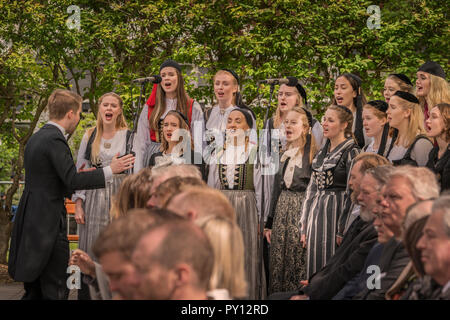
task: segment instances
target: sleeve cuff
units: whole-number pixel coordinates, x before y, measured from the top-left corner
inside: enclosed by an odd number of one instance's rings
[[[110,166],[106,166],[108,167],[104,167],[103,170],[105,178],[105,184],[111,181],[113,176],[112,170]]]

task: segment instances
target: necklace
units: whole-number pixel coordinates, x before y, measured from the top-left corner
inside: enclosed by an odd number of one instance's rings
[[[104,148],[106,149],[110,149],[111,147],[111,143],[107,142],[104,142]]]

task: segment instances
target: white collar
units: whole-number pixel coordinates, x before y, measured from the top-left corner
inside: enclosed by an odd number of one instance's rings
[[[52,121],[48,121],[47,124],[53,125],[57,127],[61,132],[65,138],[67,141],[67,139],[69,135],[70,134],[67,134],[65,129],[60,125],[59,124]]]

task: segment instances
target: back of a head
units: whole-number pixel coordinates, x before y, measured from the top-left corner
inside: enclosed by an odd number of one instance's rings
[[[111,210],[111,217],[114,219],[125,215],[130,209],[137,208],[145,208],[147,202],[150,197],[151,181],[150,179],[151,175],[151,168],[144,168],[137,173],[127,176],[122,182],[118,192],[114,197]]]
[[[159,179],[160,177],[164,177],[163,181],[164,181],[172,177],[191,177],[195,178],[202,179],[201,173],[197,166],[193,165],[185,164],[175,165],[153,168],[152,171],[152,179]]]
[[[206,186],[203,180],[193,177],[182,177],[177,176],[170,178],[160,184],[157,188],[155,192],[158,199],[159,205],[161,207],[166,207],[167,204],[174,195],[178,194],[185,188],[191,186]]]
[[[236,214],[234,209],[227,197],[221,191],[208,187],[189,187],[182,193],[178,199],[179,201],[179,205],[196,211],[197,215],[197,219],[211,215],[226,217],[232,221],[236,221]]]
[[[356,156],[353,160],[353,165],[354,165],[359,162],[361,163],[360,166],[360,171],[363,175],[368,169],[372,168],[385,165],[389,165],[389,161],[386,158],[375,153],[369,152],[365,152]]]
[[[401,177],[407,180],[411,189],[413,196],[420,200],[424,200],[431,199],[439,197],[439,185],[435,175],[430,169],[423,167],[417,167],[406,165],[404,166],[400,166],[395,168],[390,176],[390,179],[397,177]]]
[[[443,217],[442,224],[445,232],[448,238],[450,238],[450,194],[444,194],[446,195],[441,196],[434,201],[432,209],[432,214],[439,213],[437,212],[441,212],[443,213]]]
[[[365,174],[369,174],[376,180],[379,185],[378,190],[387,183],[390,178],[390,176],[393,172],[395,167],[390,164],[386,164],[388,165],[384,165],[368,169],[365,173]]]
[[[196,281],[189,284],[200,290],[207,291],[214,263],[214,252],[208,238],[200,228],[191,222],[183,219],[177,220],[167,221],[150,229],[145,233],[144,237],[150,237],[154,234],[165,232],[158,246],[151,254],[148,258],[158,263],[167,269],[173,269],[178,263],[185,263],[191,267],[196,276]]]
[[[68,90],[60,89],[55,89],[52,93],[48,99],[47,107],[49,114],[49,120],[59,120],[63,119],[66,114],[71,110],[75,112],[81,107],[82,99],[79,95],[75,93]]]
[[[133,250],[140,238],[144,233],[147,230],[161,219],[159,214],[147,209],[135,209],[130,211],[124,216],[119,217],[115,219],[106,227],[102,231],[99,235],[92,248],[94,255],[98,258],[110,252],[119,251],[126,258],[130,260]]]
[[[224,217],[211,215],[196,220],[196,224],[201,227],[210,240],[212,246],[214,251],[214,267],[210,282],[209,290],[220,289],[227,289],[230,295],[234,298],[243,298],[247,297],[247,287],[244,263],[245,263],[244,254],[244,247],[242,233],[238,225],[234,222]]]

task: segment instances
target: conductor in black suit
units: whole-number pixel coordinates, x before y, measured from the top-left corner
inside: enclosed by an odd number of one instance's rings
[[[86,172],[77,172],[66,137],[74,132],[80,120],[82,98],[71,91],[58,89],[50,95],[47,105],[50,121],[31,137],[26,146],[24,159],[25,173],[25,188],[21,198],[16,216],[11,239],[8,270],[12,278],[16,281],[24,282],[25,295],[21,299],[67,299],[69,291],[66,282],[68,276],[66,272],[69,258],[69,243],[67,237],[67,224],[64,197],[70,197],[75,190],[101,188],[105,187],[105,183],[111,179],[113,174],[121,172],[132,167],[134,162],[134,156],[128,155],[120,158],[114,157],[110,166],[92,171]]]

